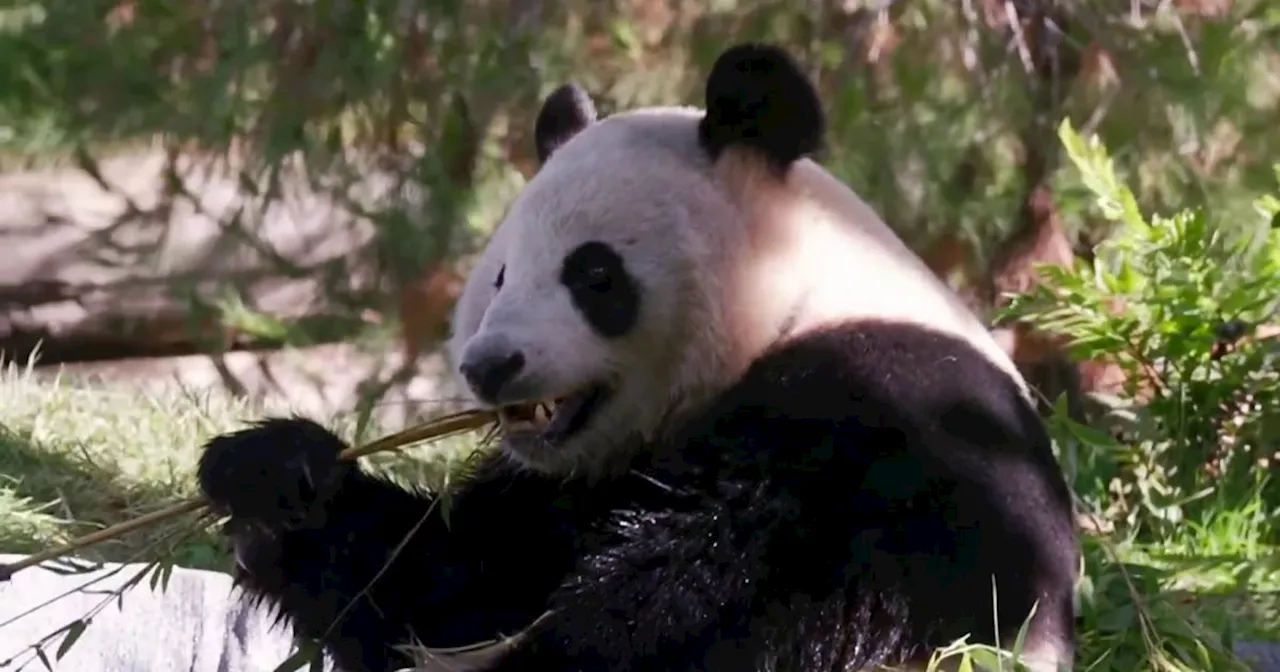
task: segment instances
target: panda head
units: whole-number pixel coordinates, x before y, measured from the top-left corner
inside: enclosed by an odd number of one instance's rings
[[[681,416],[726,388],[769,345],[830,323],[874,319],[911,321],[989,344],[990,357],[1005,358],[978,322],[854,193],[808,158],[821,142],[825,123],[816,91],[787,54],[767,45],[739,45],[721,54],[706,81],[706,110],[670,107],[640,109],[599,120],[588,94],[568,84],[548,95],[535,123],[535,144],[542,167],[512,204],[468,278],[451,323],[450,356],[463,385],[480,403],[503,409],[503,450],[523,466],[548,473],[603,473],[624,464],[632,453],[677,426]]]

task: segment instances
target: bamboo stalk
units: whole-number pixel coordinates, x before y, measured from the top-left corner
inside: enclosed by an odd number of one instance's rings
[[[60,546],[35,553],[12,564],[0,564],[0,582],[7,581],[17,572],[42,563],[184,514],[200,511],[209,505],[204,498],[194,498],[76,538]],[[438,440],[484,427],[495,419],[494,413],[485,411],[463,411],[420,424],[361,446],[349,448],[340,453],[339,459],[349,460],[427,440]]]

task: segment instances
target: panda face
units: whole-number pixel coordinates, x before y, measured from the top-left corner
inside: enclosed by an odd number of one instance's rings
[[[464,385],[479,402],[501,409],[505,450],[523,464],[547,472],[600,471],[609,458],[654,437],[664,417],[681,399],[688,377],[690,346],[713,303],[707,281],[716,265],[708,232],[724,228],[705,225],[708,217],[732,218],[735,212],[710,180],[710,163],[699,154],[677,151],[668,136],[686,134],[689,147],[696,147],[696,116],[678,114],[612,118],[596,124],[556,151],[515,202],[468,280],[455,319],[453,359]]]
[[[965,338],[1018,380],[1016,370],[979,322],[854,192],[806,156],[817,150],[825,124],[816,93],[800,68],[778,49],[756,44],[729,48],[715,63],[706,83],[707,110],[647,107],[598,121],[589,97],[574,85],[565,85],[548,96],[534,126],[540,169],[512,205],[469,277],[454,313],[449,350],[460,381],[480,403],[499,408],[504,420],[504,451],[522,465],[544,472],[598,475],[626,465],[631,453],[678,427],[682,416],[726,389],[765,349],[782,340],[836,323],[867,320],[905,322]]]

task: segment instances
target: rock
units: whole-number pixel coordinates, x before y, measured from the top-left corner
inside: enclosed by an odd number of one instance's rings
[[[42,648],[54,672],[133,672],[143,670],[187,670],[193,672],[263,672],[274,669],[293,654],[293,641],[286,628],[273,626],[271,613],[241,598],[242,593],[234,589],[229,574],[175,567],[165,586],[150,587],[149,576],[124,591],[118,601],[110,592],[119,590],[147,567],[141,563],[106,563],[88,572],[67,574],[39,566],[20,571],[0,588],[0,667],[35,670],[44,668],[31,646],[54,632],[98,610],[62,658],[55,657],[64,636],[59,635]],[[13,563],[23,556],[0,554],[0,563]]]
[[[209,316],[193,315],[191,297],[213,300],[235,286],[250,306],[279,317],[295,317],[325,309],[324,278],[339,278],[345,288],[372,282],[373,268],[353,254],[373,238],[374,228],[323,189],[313,188],[296,168],[285,165],[277,198],[265,210],[258,207],[258,186],[242,176],[235,161],[216,164],[183,155],[171,163],[167,154],[154,149],[104,158],[97,168],[106,185],[76,166],[0,174],[0,248],[5,249],[5,263],[0,266],[0,349],[10,358],[23,359],[39,340],[46,361],[209,351],[199,340],[230,341]],[[397,199],[400,206],[418,197],[415,191],[400,191],[391,172],[370,167],[355,184],[340,191],[362,209],[374,210]]]
[[[1249,664],[1255,672],[1280,672],[1280,642],[1237,642],[1235,648],[1236,655]]]

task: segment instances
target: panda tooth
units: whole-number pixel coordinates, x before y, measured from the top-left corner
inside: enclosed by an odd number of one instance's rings
[[[550,423],[551,411],[545,403],[539,403],[534,406],[533,412],[534,420],[537,424],[546,424]]]

